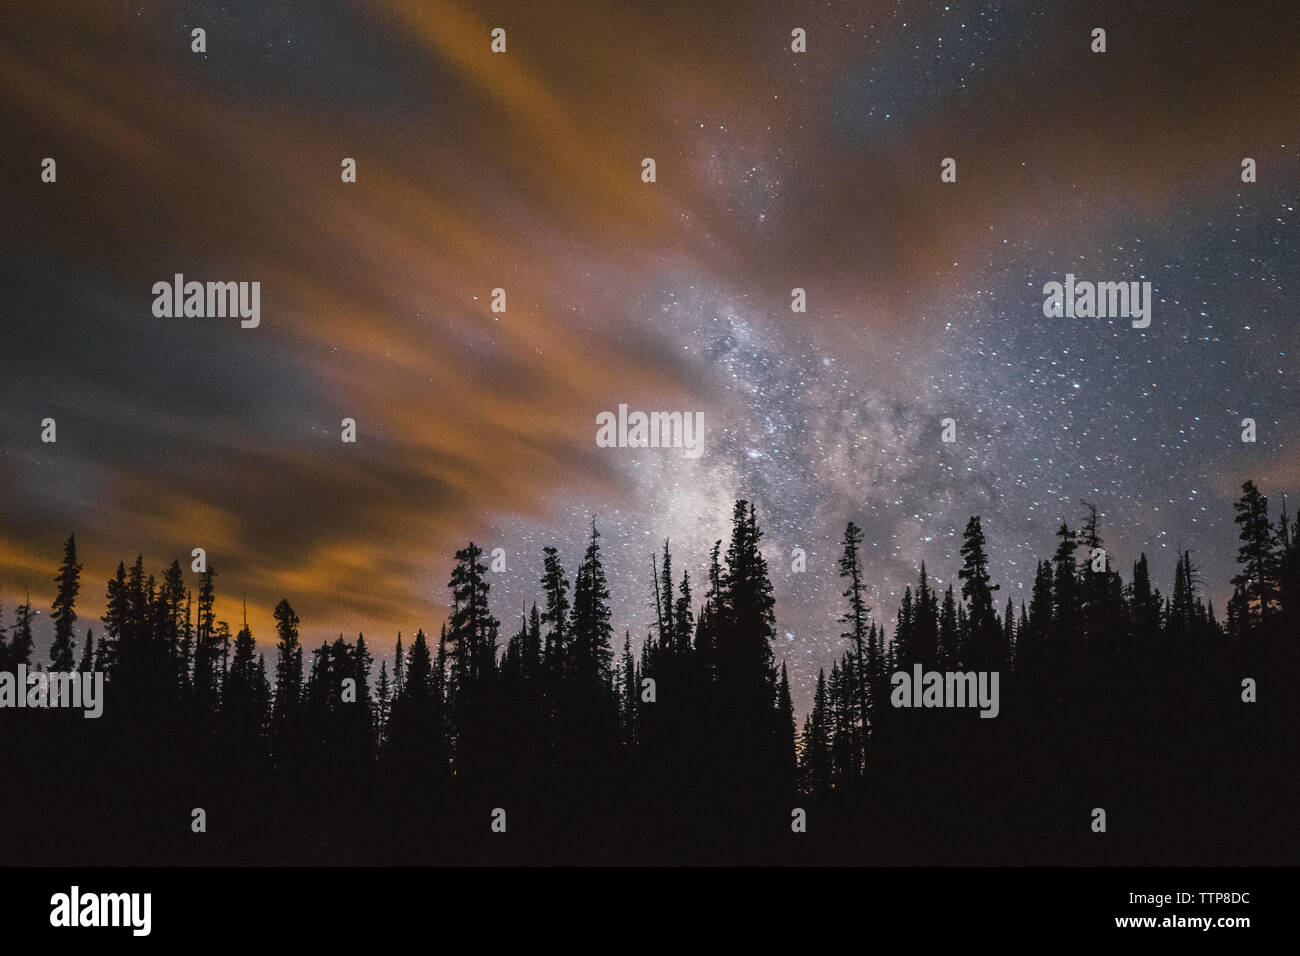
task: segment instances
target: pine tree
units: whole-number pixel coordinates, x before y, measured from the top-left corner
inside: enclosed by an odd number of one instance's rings
[[[184,622],[182,626],[178,647],[177,672],[178,684],[185,691],[191,686],[192,680],[193,649],[194,641],[193,614],[193,593],[187,590],[185,598]]]
[[[521,668],[525,680],[529,682],[537,680],[541,676],[542,658],[541,625],[537,604],[533,601],[529,614],[526,638],[523,644],[521,659]]]
[[[679,652],[686,652],[691,650],[691,637],[695,628],[689,572],[683,572],[674,612],[674,631],[676,636]]]
[[[914,604],[910,585],[907,585],[898,611],[895,635],[895,651],[900,664],[910,665],[916,658],[914,652]]]
[[[170,656],[175,660],[180,654],[180,644],[183,626],[183,605],[187,594],[179,561],[174,559],[164,574],[158,597],[158,604],[160,613],[159,628],[159,637],[166,643]]]
[[[815,735],[811,710],[805,716],[803,727],[798,736],[797,751],[798,756],[797,775],[799,789],[804,793],[813,793],[815,788],[812,777],[811,760],[810,756]]]
[[[546,606],[540,620],[548,627],[545,639],[544,660],[547,673],[552,681],[558,680],[564,667],[568,624],[569,604],[567,596],[569,584],[559,560],[557,549],[548,546],[544,548],[544,572],[541,582],[546,596]]]
[[[675,649],[676,638],[672,599],[673,589],[671,566],[671,558],[668,539],[665,540],[662,564],[661,580],[656,590],[656,596],[658,605],[656,609],[659,627],[659,645],[670,652]],[[577,602],[575,590],[575,606]]]
[[[1243,494],[1235,505],[1236,516],[1233,521],[1240,526],[1240,545],[1237,562],[1242,565],[1242,571],[1232,579],[1232,583],[1242,589],[1251,604],[1252,612],[1262,620],[1270,615],[1275,594],[1278,565],[1274,547],[1274,532],[1268,513],[1268,499],[1261,494],[1253,482],[1248,480],[1242,486]]]
[[[445,621],[441,628],[437,655],[435,661],[434,676],[434,702],[438,728],[441,734],[445,715],[446,685],[448,676],[447,659],[447,629]]]
[[[1019,612],[1019,617],[1015,626],[1015,657],[1014,670],[1019,671],[1023,669],[1023,656],[1026,638],[1031,638],[1029,623],[1029,617],[1024,600],[1022,599]]]
[[[24,603],[18,606],[16,610],[16,623],[13,630],[13,634],[9,648],[9,661],[15,668],[20,664],[26,665],[30,663],[30,657],[34,644],[31,625],[32,612],[30,600],[30,596],[26,596]]]
[[[192,682],[195,699],[201,708],[207,708],[217,697],[220,652],[222,635],[217,630],[215,616],[215,590],[214,586],[215,570],[210,566],[201,574],[197,608],[197,626],[195,640],[194,665]]]
[[[928,666],[936,664],[939,656],[939,609],[937,596],[929,584],[929,577],[925,563],[922,562],[918,576],[918,581],[912,611],[912,645],[915,658]]]
[[[428,723],[434,712],[433,702],[435,686],[433,678],[433,660],[423,630],[419,628],[411,648],[404,691],[408,701],[418,708],[422,716],[422,723]]]
[[[106,631],[102,634],[96,657],[96,670],[109,672],[116,666],[118,644],[122,639],[127,628],[128,609],[125,565],[119,561],[114,577],[107,582],[106,607],[105,613],[101,620]]]
[[[78,670],[83,673],[88,673],[94,670],[94,641],[92,628],[87,628],[85,643],[81,659]]]
[[[622,737],[624,746],[630,748],[635,745],[637,737],[636,721],[638,706],[638,690],[635,663],[630,646],[630,631],[625,631],[625,639],[620,668],[620,684],[621,716],[623,731]]]
[[[830,789],[831,769],[830,729],[829,725],[826,674],[824,668],[819,671],[812,708],[808,714],[801,742],[801,774],[804,786],[810,794],[825,793]]]
[[[233,658],[229,676],[230,689],[232,698],[236,693],[236,687],[239,694],[246,694],[248,702],[253,700],[256,692],[257,678],[255,659],[256,643],[246,620],[235,638]]]
[[[274,718],[278,726],[282,726],[290,719],[297,716],[300,706],[302,686],[302,648],[298,634],[299,619],[286,599],[282,599],[273,612],[278,637],[275,676]]]
[[[759,545],[762,535],[758,528],[753,506],[745,501],[738,501],[734,509],[732,538],[726,557],[727,565],[723,583],[724,626],[718,651],[720,673],[747,703],[743,705],[752,717],[764,713],[769,707],[775,687],[775,670],[771,643],[775,635],[772,587]]]
[[[369,651],[363,634],[359,633],[357,640],[346,657],[346,675],[355,681],[356,692],[354,701],[345,712],[347,719],[347,736],[354,760],[369,762],[375,753],[375,706],[371,691],[370,674],[373,664],[373,658]]]
[[[957,620],[957,608],[954,590],[951,583],[946,590],[939,617],[939,658],[945,668],[954,668],[960,666],[962,652]]]
[[[259,654],[257,672],[257,706],[261,725],[264,731],[269,731],[272,714],[272,689],[265,661],[264,655]]]
[[[849,599],[849,608],[841,618],[841,622],[849,625],[849,629],[840,636],[852,641],[854,645],[858,672],[862,675],[866,674],[865,645],[867,626],[867,615],[872,609],[866,605],[863,595],[864,589],[858,548],[863,539],[862,531],[851,520],[846,527],[843,539],[843,552],[839,562],[840,577],[849,579],[848,586],[841,596]],[[857,680],[858,695],[858,718],[864,733],[869,723],[866,680]]]
[[[873,621],[868,632],[866,671],[864,676],[869,704],[869,720],[863,734],[874,734],[881,720],[888,697],[888,678],[884,648],[884,635],[883,628],[879,629]]]
[[[850,780],[858,776],[862,767],[860,727],[857,718],[857,698],[853,659],[846,651],[839,661],[832,666],[828,686],[828,698],[830,703],[832,770],[836,785],[842,787]]]
[[[609,595],[598,542],[599,535],[593,518],[589,543],[580,566],[574,589],[572,636],[572,677],[581,684],[602,686],[607,682],[612,657]],[[667,575],[668,560],[665,556],[665,571]]]
[[[405,654],[403,648],[401,633],[398,632],[394,656],[394,699],[399,698],[404,690],[405,668]]]
[[[1277,538],[1277,551],[1278,601],[1281,612],[1290,615],[1300,609],[1300,535],[1295,534],[1295,529],[1288,517],[1286,497],[1283,495]]]
[[[1081,587],[1081,615],[1091,666],[1098,671],[1109,671],[1117,665],[1120,645],[1119,637],[1125,623],[1124,584],[1107,558],[1098,529],[1098,511],[1095,505],[1083,502],[1088,511],[1082,532],[1081,542],[1088,555],[1082,568]]]
[[[375,731],[376,747],[382,747],[385,737],[386,726],[389,714],[392,693],[389,680],[386,659],[381,664],[381,668],[377,682],[376,693],[376,708]]]
[[[781,754],[785,757],[786,785],[793,786],[797,776],[796,746],[796,725],[785,660],[782,660],[776,703],[777,729],[777,746]]]
[[[357,698],[358,702],[364,701],[368,707],[370,700],[370,673],[373,663],[373,658],[368,649],[363,634],[359,633],[352,657],[353,667],[350,675],[357,681]]]
[[[389,760],[421,789],[439,785],[445,781],[448,764],[447,745],[440,719],[440,706],[432,656],[422,629],[419,629],[410,648],[403,690],[393,701],[389,718],[387,743]]]
[[[55,672],[72,672],[75,663],[73,629],[76,619],[75,604],[80,585],[80,573],[83,567],[77,560],[74,536],[70,534],[65,542],[63,559],[56,577],[57,594],[52,606],[52,615],[55,625],[55,637],[51,647],[50,669]]]
[[[720,629],[722,625],[722,572],[720,560],[721,541],[717,540],[711,548],[707,590],[703,607],[696,625],[695,657],[697,669],[702,685],[708,686],[717,678],[717,653]]]
[[[243,625],[235,637],[232,658],[223,696],[223,719],[240,747],[253,746],[261,736],[265,718],[261,684],[265,677],[258,661],[255,661],[256,643],[245,618]]]
[[[1168,625],[1172,633],[1180,637],[1185,637],[1190,630],[1195,616],[1195,609],[1189,563],[1186,553],[1180,553],[1176,565],[1173,592],[1169,608]]]
[[[1009,662],[1014,660],[1017,636],[1015,630],[1015,611],[1012,598],[1008,597],[1003,622],[1002,645],[1007,651]]]
[[[963,558],[963,565],[958,574],[961,583],[961,592],[968,608],[970,632],[973,646],[970,652],[963,655],[963,664],[999,669],[1007,656],[999,646],[1000,632],[993,603],[992,593],[999,589],[998,585],[991,584],[985,540],[979,516],[972,516],[968,522],[960,552]]]
[[[230,625],[224,621],[218,621],[216,629],[216,637],[215,642],[217,658],[220,666],[214,669],[214,680],[215,692],[212,699],[218,702],[222,700],[226,681],[228,676],[231,642],[231,634]]]
[[[1147,557],[1143,552],[1134,565],[1132,581],[1129,590],[1132,621],[1135,638],[1145,652],[1154,652],[1160,640],[1162,598],[1158,592],[1152,588]]]
[[[1077,548],[1076,534],[1063,523],[1056,534],[1060,541],[1053,558],[1054,573],[1053,580],[1053,619],[1054,629],[1060,637],[1063,647],[1068,655],[1073,656],[1075,649],[1074,636],[1077,632],[1078,607],[1077,590],[1077,568],[1074,555]]]
[[[495,661],[495,636],[498,623],[490,613],[488,605],[489,585],[486,578],[487,566],[480,560],[484,552],[471,541],[465,548],[458,550],[448,586],[452,593],[452,613],[449,624],[449,638],[452,644],[451,696],[455,707],[474,705],[470,698],[478,692],[491,675]]]

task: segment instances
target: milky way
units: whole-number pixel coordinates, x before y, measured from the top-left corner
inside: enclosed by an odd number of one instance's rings
[[[47,603],[62,536],[75,529],[87,568],[79,628],[102,612],[102,580],[140,550],[153,569],[204,544],[219,571],[220,611],[232,620],[245,596],[259,642],[271,637],[269,607],[289,595],[310,640],[360,630],[386,650],[398,630],[438,629],[452,553],[467,540],[507,551],[507,570],[492,576],[494,609],[508,632],[538,592],[542,546],[555,543],[572,573],[593,515],[601,532],[615,599],[614,627],[638,645],[652,624],[650,556],[667,541],[701,597],[709,547],[726,536],[734,499],[756,502],[777,599],[778,659],[788,660],[801,709],[817,673],[843,650],[837,556],[845,522],[862,526],[873,616],[888,626],[923,559],[937,587],[955,580],[960,530],[978,513],[989,536],[999,603],[1022,601],[1056,528],[1098,505],[1104,541],[1124,573],[1143,550],[1167,592],[1177,551],[1188,548],[1221,614],[1236,551],[1231,501],[1251,476],[1274,501],[1300,486],[1293,298],[1300,281],[1294,230],[1300,90],[1284,4],[1203,13],[1084,3],[1050,16],[1033,3],[434,4],[385,0],[363,10],[328,3],[277,13],[253,4],[46,5],[19,18],[0,43],[5,139],[4,414],[0,424],[0,601]],[[177,274],[261,281],[262,327],[152,317],[150,285]],[[595,415],[619,406],[705,413],[705,452],[595,447]],[[1043,285],[1065,277],[1153,283],[1152,321],[1043,317]],[[59,444],[39,443],[39,421],[59,418]],[[192,26],[209,28],[207,54],[190,53]],[[43,156],[59,159],[58,184],[38,180]],[[337,441],[342,417],[358,420],[357,445]],[[357,158],[357,183],[339,182],[341,158]],[[489,51],[494,26],[508,29],[508,52]],[[1107,28],[1107,53],[1089,51],[1093,27]],[[1258,182],[1241,182],[1242,157],[1258,161]],[[794,26],[807,29],[808,52],[790,51]],[[957,159],[957,182],[940,182],[943,158]],[[505,314],[487,307],[496,287],[509,294]],[[791,312],[791,289],[806,290],[807,312]],[[1257,421],[1258,442],[1240,441],[1245,417]],[[657,159],[657,182],[640,179],[645,156]],[[958,440],[939,440],[948,417]]]

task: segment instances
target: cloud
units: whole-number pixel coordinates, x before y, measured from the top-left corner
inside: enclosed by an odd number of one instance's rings
[[[963,486],[915,454],[937,409],[934,317],[996,282],[1007,238],[1067,261],[1133,218],[1223,199],[1244,151],[1259,155],[1264,176],[1294,167],[1281,147],[1300,108],[1292,51],[1274,42],[1274,6],[1206,12],[1192,31],[1173,12],[1102,5],[1112,52],[1088,54],[1083,13],[1041,18],[1030,5],[901,15],[892,3],[790,9],[787,4],[445,3],[388,0],[345,10],[143,4],[138,18],[113,5],[47,2],[17,13],[0,44],[0,96],[18,153],[3,245],[5,322],[0,580],[47,589],[65,528],[85,542],[90,582],[141,550],[158,566],[204,545],[219,572],[224,615],[246,594],[260,638],[270,637],[268,608],[286,594],[312,629],[431,629],[442,611],[447,554],[472,535],[570,520],[572,511],[615,509],[665,523],[693,546],[716,532],[695,515],[738,493],[770,499],[775,539],[834,533],[846,508],[934,498],[946,513],[996,499],[992,477]],[[677,465],[637,472],[593,447],[593,414],[623,401],[717,415],[717,458],[689,476]],[[150,286],[173,276],[262,282],[263,324],[253,332],[221,320],[152,318]],[[903,548],[880,561],[900,576],[923,531],[912,510],[880,512],[877,536]],[[759,405],[808,436],[787,461],[774,452]],[[788,51],[792,16],[809,29],[809,54]],[[34,171],[45,154],[59,159],[58,185],[41,185]],[[208,56],[189,53],[188,29],[209,23]],[[36,423],[57,416],[59,444],[41,447]],[[792,287],[808,289],[810,313],[789,313]],[[508,28],[508,54],[490,53],[491,27]],[[938,182],[944,156],[958,158],[958,184]],[[359,443],[339,442],[341,418],[357,419]],[[659,182],[640,182],[642,157],[657,158]],[[358,160],[357,184],[339,182],[342,158]],[[496,287],[508,293],[504,316],[487,307]],[[816,492],[790,492],[815,467]],[[744,464],[755,441],[767,464]]]

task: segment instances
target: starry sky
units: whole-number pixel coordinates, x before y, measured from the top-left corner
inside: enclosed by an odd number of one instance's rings
[[[600,527],[615,602],[614,627],[640,643],[652,618],[649,555],[665,541],[698,584],[738,496],[756,502],[777,599],[777,660],[788,660],[798,708],[806,707],[817,671],[841,653],[839,543],[846,520],[860,524],[874,616],[888,623],[922,559],[939,587],[954,579],[967,516],[982,515],[1001,601],[1027,599],[1037,557],[1051,555],[1054,529],[1098,505],[1103,537],[1124,574],[1143,550],[1167,592],[1177,550],[1189,548],[1221,613],[1236,549],[1231,503],[1248,476],[1274,501],[1300,487],[1296,395],[1300,85],[1294,5],[977,2],[452,2],[417,0],[296,4],[53,0],[8,11],[0,46],[0,302],[0,596],[8,620],[26,588],[46,614],[62,538],[75,530],[85,567],[78,635],[103,612],[103,580],[139,551],[153,571],[201,546],[218,572],[218,615],[236,622],[243,597],[258,641],[272,642],[270,607],[289,596],[310,645],[341,632],[389,652],[397,631],[436,630],[445,615],[451,554],[468,540],[507,552],[507,570],[491,575],[493,606],[507,633],[539,591],[542,546],[554,543],[572,573],[592,515]],[[1070,272],[1082,280],[1152,282],[1152,326],[1134,330],[1126,319],[1044,318],[1042,286]],[[156,319],[151,285],[173,277],[262,283],[260,328],[218,318]],[[704,412],[704,454],[595,446],[595,415],[618,408]],[[40,442],[42,418],[57,419],[58,443]],[[342,418],[357,420],[357,444],[339,441]],[[39,182],[45,156],[57,159],[57,183]],[[343,157],[357,160],[357,183],[339,181]],[[957,183],[939,181],[943,158],[957,159]],[[1107,30],[1107,53],[1090,52],[1092,28]],[[1241,182],[1242,158],[1257,160],[1258,183]],[[1240,442],[1242,418],[1258,422],[1258,442]],[[507,30],[507,52],[490,52],[492,28]],[[807,313],[790,311],[792,288],[806,289]],[[807,53],[790,51],[793,28],[807,30]],[[207,30],[207,53],[191,52],[193,28]],[[657,182],[641,182],[642,158],[656,159]],[[957,442],[939,441],[946,417],[957,421]],[[806,550],[807,571],[791,571],[792,548]],[[504,315],[489,308],[496,287],[508,293]]]

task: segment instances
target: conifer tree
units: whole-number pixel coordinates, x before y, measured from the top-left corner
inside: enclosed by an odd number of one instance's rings
[[[573,610],[573,675],[577,681],[590,685],[603,685],[607,682],[612,655],[609,593],[598,544],[599,533],[593,519],[589,542],[575,583]]]
[[[842,578],[848,578],[848,585],[841,596],[849,599],[849,607],[840,620],[850,628],[840,636],[852,641],[856,655],[856,664],[860,675],[866,675],[865,647],[867,630],[867,615],[872,609],[865,604],[862,574],[858,549],[863,539],[862,531],[851,520],[846,527],[843,539],[843,552],[839,562],[839,573]],[[864,731],[869,724],[866,679],[857,681],[858,693],[858,718]]]
[[[187,594],[179,561],[174,559],[164,573],[158,596],[158,605],[160,613],[159,626],[159,638],[166,644],[170,656],[174,659],[179,656],[183,624],[184,602]]]
[[[801,770],[805,788],[811,793],[824,793],[830,789],[831,761],[826,674],[824,668],[819,671],[812,708],[809,713],[801,743]]]
[[[239,746],[247,747],[256,745],[262,733],[265,718],[262,682],[266,676],[260,668],[260,658],[255,660],[256,644],[246,619],[235,638],[232,658],[223,696],[223,716],[225,723]]]
[[[636,744],[636,723],[638,704],[638,691],[635,662],[630,647],[630,631],[625,631],[625,639],[620,668],[620,684],[621,716],[623,732],[622,737],[624,746],[630,748]]]
[[[1227,618],[1226,627],[1228,635],[1235,640],[1240,640],[1248,635],[1251,625],[1249,599],[1239,585],[1234,590],[1227,606]]]
[[[867,645],[867,663],[864,681],[866,685],[869,708],[869,719],[863,735],[874,733],[883,713],[883,709],[888,703],[887,685],[888,679],[884,649],[884,633],[873,620],[868,632]]]
[[[1015,611],[1012,598],[1008,597],[1003,622],[1002,647],[1006,650],[1008,663],[1014,659],[1017,636],[1015,630]]]
[[[1252,615],[1262,620],[1270,614],[1276,589],[1277,559],[1274,549],[1274,532],[1268,513],[1268,502],[1251,480],[1242,485],[1243,494],[1235,505],[1236,516],[1233,521],[1240,526],[1239,536],[1241,543],[1237,559],[1243,570],[1231,579],[1234,585],[1241,588],[1250,603]]]
[[[274,715],[277,726],[282,726],[290,719],[297,716],[300,705],[302,686],[302,648],[298,634],[299,619],[286,598],[282,599],[275,608],[274,615],[278,640],[275,679]]]
[[[215,691],[213,697],[214,701],[221,701],[228,673],[231,644],[230,625],[224,621],[218,621],[216,629],[216,637],[217,659],[220,666],[215,668],[214,681]]]
[[[1147,557],[1143,552],[1134,565],[1132,581],[1129,589],[1131,610],[1134,631],[1147,650],[1154,650],[1160,635],[1162,601],[1158,592],[1152,588]]]
[[[405,671],[405,654],[403,648],[401,633],[398,632],[394,656],[394,699],[400,697],[404,689]]]
[[[448,677],[447,645],[447,628],[445,623],[441,626],[438,649],[435,661],[434,674],[434,697],[435,713],[440,734],[443,730],[443,722],[445,718],[446,685]]]
[[[209,565],[201,575],[197,606],[197,624],[195,640],[194,665],[192,682],[195,699],[203,706],[206,702],[215,700],[218,681],[221,636],[217,630],[215,616],[215,591],[214,584],[215,570]]]
[[[961,662],[960,634],[958,630],[956,601],[953,587],[950,583],[946,591],[939,616],[939,656],[945,668],[959,666]]]
[[[55,580],[57,592],[52,608],[52,616],[55,626],[55,636],[51,648],[50,669],[55,672],[72,672],[75,663],[74,652],[73,628],[76,620],[75,605],[79,590],[82,565],[78,562],[74,536],[69,534],[64,546],[64,556]]]
[[[1056,534],[1060,540],[1053,558],[1053,630],[1058,646],[1057,655],[1067,675],[1073,673],[1078,669],[1081,650],[1078,639],[1078,576],[1075,554],[1077,547],[1076,535],[1064,522]]]
[[[410,648],[403,691],[393,702],[388,724],[388,755],[391,764],[414,779],[422,789],[443,784],[446,775],[448,755],[447,744],[440,720],[440,705],[434,673],[433,658],[423,631],[419,629]],[[455,756],[458,763],[467,755],[459,753]]]
[[[178,684],[184,691],[191,687],[194,638],[193,615],[193,594],[187,589],[185,597],[185,606],[184,619],[178,643],[178,658],[176,663],[177,669]],[[101,638],[101,648],[104,643]]]
[[[563,670],[568,626],[569,603],[567,596],[569,584],[559,560],[557,549],[547,546],[544,550],[544,572],[541,581],[545,594],[545,608],[540,621],[548,627],[545,638],[544,661],[549,678],[553,681],[558,680]]]
[[[1276,567],[1278,578],[1278,603],[1281,611],[1290,614],[1300,610],[1300,534],[1295,534],[1295,528],[1288,517],[1286,498],[1283,494],[1280,518],[1277,533]]]
[[[268,732],[270,728],[272,709],[272,689],[264,656],[259,653],[257,671],[257,706],[260,717],[260,722],[264,732]]]
[[[689,572],[683,572],[678,595],[674,610],[674,631],[677,640],[679,652],[686,652],[691,650],[690,643],[695,627]]]
[[[531,682],[536,680],[541,676],[542,658],[541,623],[537,603],[533,602],[530,609],[526,635],[522,650],[521,663],[522,672],[525,680]]]
[[[910,585],[907,585],[898,611],[895,635],[895,653],[900,664],[909,665],[916,659],[913,646],[914,642],[914,604]]]
[[[377,681],[376,694],[375,735],[376,747],[382,747],[384,740],[392,693],[389,680],[386,660],[381,660],[381,667]]]
[[[794,786],[797,772],[796,755],[796,728],[794,710],[790,690],[786,664],[783,659],[778,686],[776,706],[778,740],[777,746],[781,754],[786,757],[786,785]]]
[[[34,642],[31,625],[32,612],[30,600],[28,595],[22,604],[17,607],[16,622],[9,648],[9,655],[10,663],[15,667],[19,664],[29,664]]]
[[[96,670],[109,672],[113,669],[117,661],[117,646],[122,639],[127,626],[128,609],[127,602],[126,575],[124,564],[119,562],[114,577],[107,582],[106,603],[105,613],[101,620],[105,629],[101,637],[96,656]]]
[[[669,540],[665,539],[662,565],[661,580],[656,591],[659,606],[656,608],[659,626],[659,645],[669,651],[674,650],[676,641],[675,619],[673,612],[673,584],[671,568],[671,555],[669,549]],[[577,603],[575,590],[575,605]]]
[[[363,634],[359,633],[352,655],[352,669],[349,675],[356,681],[358,702],[364,702],[367,709],[370,705],[371,698],[370,685],[370,674],[373,664],[373,658],[368,649]]]
[[[83,652],[78,669],[81,673],[87,673],[94,670],[94,646],[93,629],[88,627]]]
[[[471,541],[465,548],[458,550],[448,586],[452,593],[452,612],[449,624],[449,639],[452,645],[450,696],[453,702],[453,712],[458,708],[472,708],[478,703],[472,698],[479,693],[492,675],[495,662],[495,639],[498,622],[492,617],[488,605],[489,585],[486,578],[487,566],[480,560],[484,552]]]
[[[767,712],[775,688],[775,671],[771,643],[775,635],[772,590],[766,563],[759,548],[762,533],[758,528],[753,504],[740,500],[734,509],[732,538],[726,557],[727,565],[723,583],[724,626],[718,651],[720,673],[745,702],[742,706],[754,716]]]
[[[717,653],[720,629],[722,625],[722,572],[720,560],[721,541],[717,540],[711,548],[707,590],[703,607],[696,625],[695,657],[696,669],[703,685],[710,685],[717,678]]]
[[[963,565],[958,574],[961,583],[961,592],[967,606],[972,647],[971,652],[963,655],[963,664],[999,669],[1006,656],[998,646],[1001,635],[993,602],[993,592],[999,589],[990,579],[985,539],[979,516],[972,516],[968,522],[960,552],[963,558]]]

